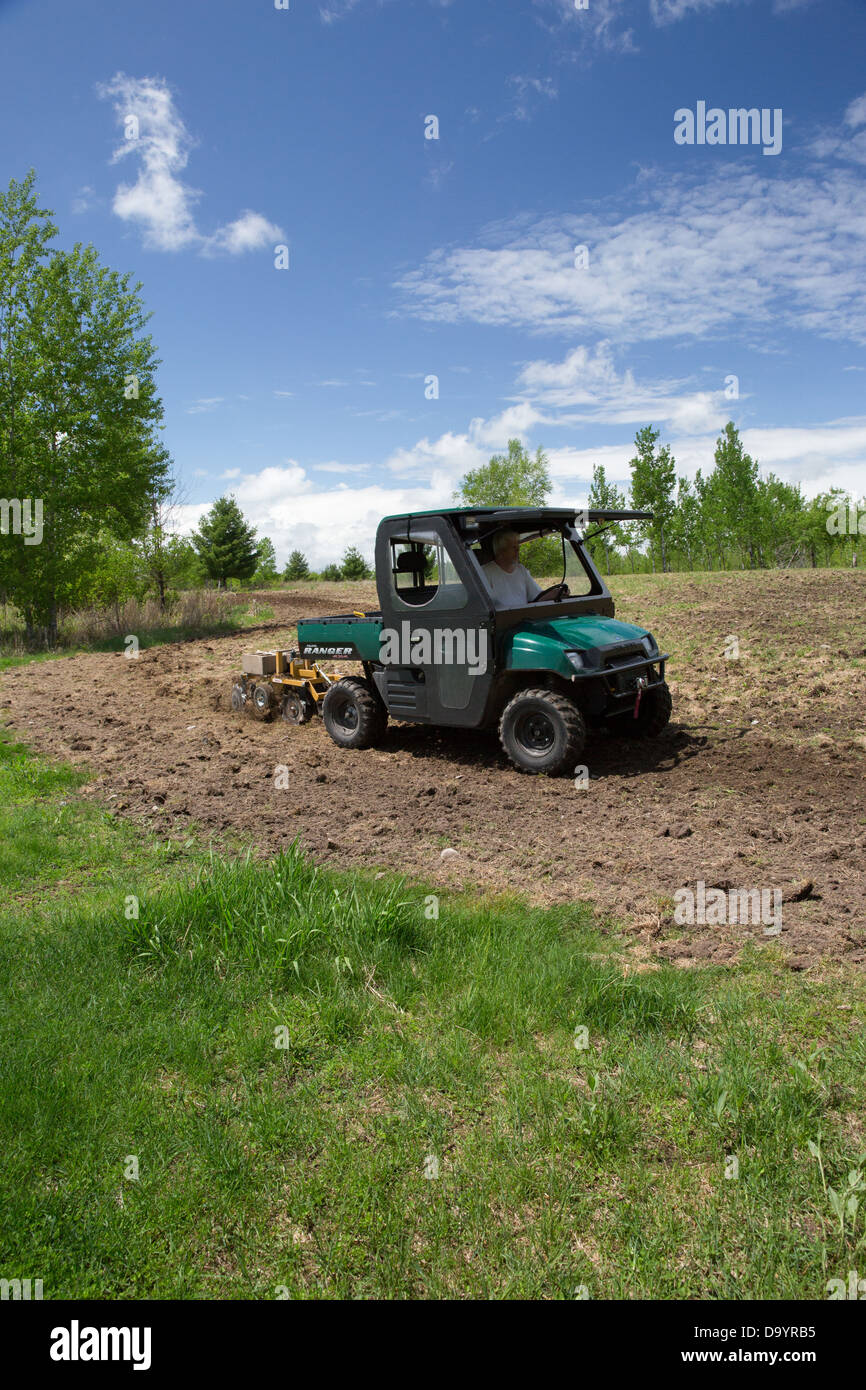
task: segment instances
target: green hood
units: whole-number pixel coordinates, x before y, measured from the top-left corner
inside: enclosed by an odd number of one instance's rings
[[[523,623],[504,632],[502,653],[503,665],[511,669],[539,669],[556,671],[566,676],[573,673],[573,667],[567,662],[564,653],[570,650],[581,651],[629,641],[638,641],[648,633],[646,629],[592,613],[544,621]]]

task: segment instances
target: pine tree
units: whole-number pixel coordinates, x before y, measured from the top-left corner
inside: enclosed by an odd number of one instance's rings
[[[260,552],[256,544],[255,529],[246,523],[234,497],[220,497],[213,505],[210,511],[200,523],[198,532],[193,532],[192,539],[208,577],[217,581],[218,588],[225,588],[228,578],[242,579],[250,578],[255,571]]]
[[[351,545],[346,551],[341,562],[342,577],[348,580],[363,580],[371,577],[371,572],[359,550]]]
[[[283,579],[289,581],[303,580],[309,577],[310,572],[307,560],[303,553],[295,548],[291,553],[283,572]]]

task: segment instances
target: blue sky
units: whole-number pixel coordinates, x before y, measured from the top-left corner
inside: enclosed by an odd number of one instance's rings
[[[444,503],[463,474],[516,436],[549,452],[557,502],[583,503],[595,461],[624,483],[635,429],[654,422],[686,475],[710,464],[716,432],[732,417],[760,465],[814,493],[834,484],[866,491],[866,3],[856,0],[591,0],[579,11],[572,0],[288,0],[190,0],[108,5],[104,0],[0,0],[0,100],[4,182],[36,168],[41,202],[55,211],[62,245],[92,241],[105,263],[141,281],[159,357],[167,442],[184,492],[183,525],[229,490],[283,559],[296,544],[321,565],[355,542],[368,554],[380,515]],[[778,154],[759,144],[676,144],[676,111],[705,108],[782,111]],[[275,247],[289,247],[289,269],[275,267]]]

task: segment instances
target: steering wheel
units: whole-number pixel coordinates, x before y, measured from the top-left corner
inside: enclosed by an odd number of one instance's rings
[[[558,601],[565,597],[570,596],[568,585],[564,583],[560,583],[548,587],[535,596],[530,602],[535,603],[547,599]]]

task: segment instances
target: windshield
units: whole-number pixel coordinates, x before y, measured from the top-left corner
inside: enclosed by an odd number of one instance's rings
[[[570,526],[563,526],[541,530],[537,527],[518,526],[507,529],[510,536],[517,535],[519,542],[516,558],[542,590],[565,583],[573,597],[585,596],[592,592],[591,577],[572,538],[577,535]],[[485,571],[489,583],[497,577],[491,566],[497,564],[509,574],[514,547],[500,548],[499,557],[494,557],[495,532],[490,532],[471,548]]]

